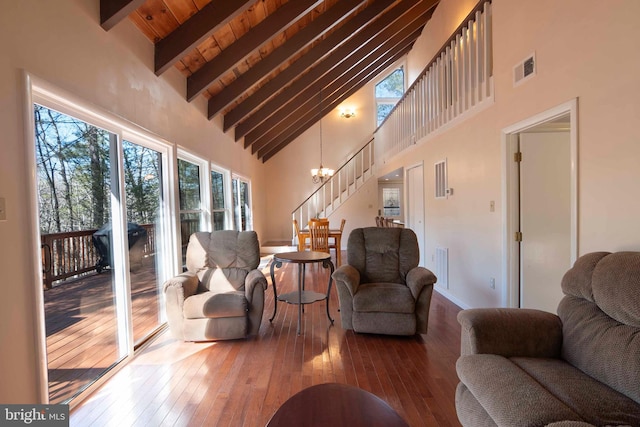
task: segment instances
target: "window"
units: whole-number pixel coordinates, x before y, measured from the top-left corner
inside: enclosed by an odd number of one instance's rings
[[[398,217],[400,216],[400,188],[383,188],[383,213],[385,217],[389,216]]]
[[[404,71],[402,67],[395,70],[375,86],[376,112],[377,126],[380,126],[384,120],[396,104],[402,97],[404,93],[405,85]]]
[[[248,180],[234,175],[232,180],[234,213],[234,228],[239,231],[252,230],[251,203],[250,192],[250,184]]]
[[[180,233],[182,253],[182,265],[185,265],[186,259],[186,249],[189,238],[194,232],[206,230],[208,229],[206,222],[205,212],[202,197],[203,193],[202,188],[202,183],[203,169],[201,165],[182,159],[178,159],[178,175],[180,218]]]
[[[211,174],[211,188],[212,204],[213,226],[213,230],[222,230],[232,228],[228,216],[228,207],[230,203],[228,199],[228,173],[217,169],[212,169]]]

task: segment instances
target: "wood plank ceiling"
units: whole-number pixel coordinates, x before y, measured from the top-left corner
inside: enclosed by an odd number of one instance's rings
[[[106,31],[127,17],[155,44],[155,71],[158,76],[174,65],[186,77],[186,100],[191,101],[201,95],[208,99],[208,118],[223,114],[224,131],[234,128],[236,142],[244,138],[244,146],[265,163],[322,117],[409,51],[437,6],[438,0],[254,0],[247,1],[212,0],[100,0],[101,24]]]

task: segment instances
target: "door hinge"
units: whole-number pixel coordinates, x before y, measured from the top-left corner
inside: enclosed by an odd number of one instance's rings
[[[517,162],[521,162],[522,160],[522,153],[519,151],[514,153],[514,161]]]
[[[520,231],[516,232],[515,233],[515,241],[518,242],[522,242],[522,232],[518,232]]]

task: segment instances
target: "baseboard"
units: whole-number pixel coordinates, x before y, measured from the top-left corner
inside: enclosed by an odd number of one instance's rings
[[[471,308],[470,306],[459,299],[446,290],[441,288],[440,288],[436,285],[434,288],[434,290],[450,301],[455,304],[462,309],[467,309]]]

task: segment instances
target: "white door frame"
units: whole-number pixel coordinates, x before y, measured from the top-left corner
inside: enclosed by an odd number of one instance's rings
[[[570,117],[570,158],[571,194],[570,198],[571,212],[571,264],[577,259],[578,249],[578,170],[577,109],[578,99],[574,99],[502,129],[501,133],[503,165],[502,169],[503,227],[503,250],[502,263],[503,273],[502,306],[509,307],[519,307],[519,244],[515,241],[514,234],[518,231],[519,203],[518,169],[514,157],[517,145],[517,135],[521,132],[569,113]]]
[[[413,224],[411,216],[412,208],[415,205],[419,207],[422,213],[422,225],[421,236],[417,236],[419,241],[420,257],[419,266],[425,266],[426,258],[426,234],[425,207],[425,188],[424,181],[425,177],[424,172],[424,162],[420,162],[415,164],[405,167],[404,181],[405,197],[405,223],[407,227],[415,229],[415,224]],[[422,195],[421,200],[413,200],[411,196],[412,192],[411,183],[409,177],[411,171],[418,168],[422,169]]]

